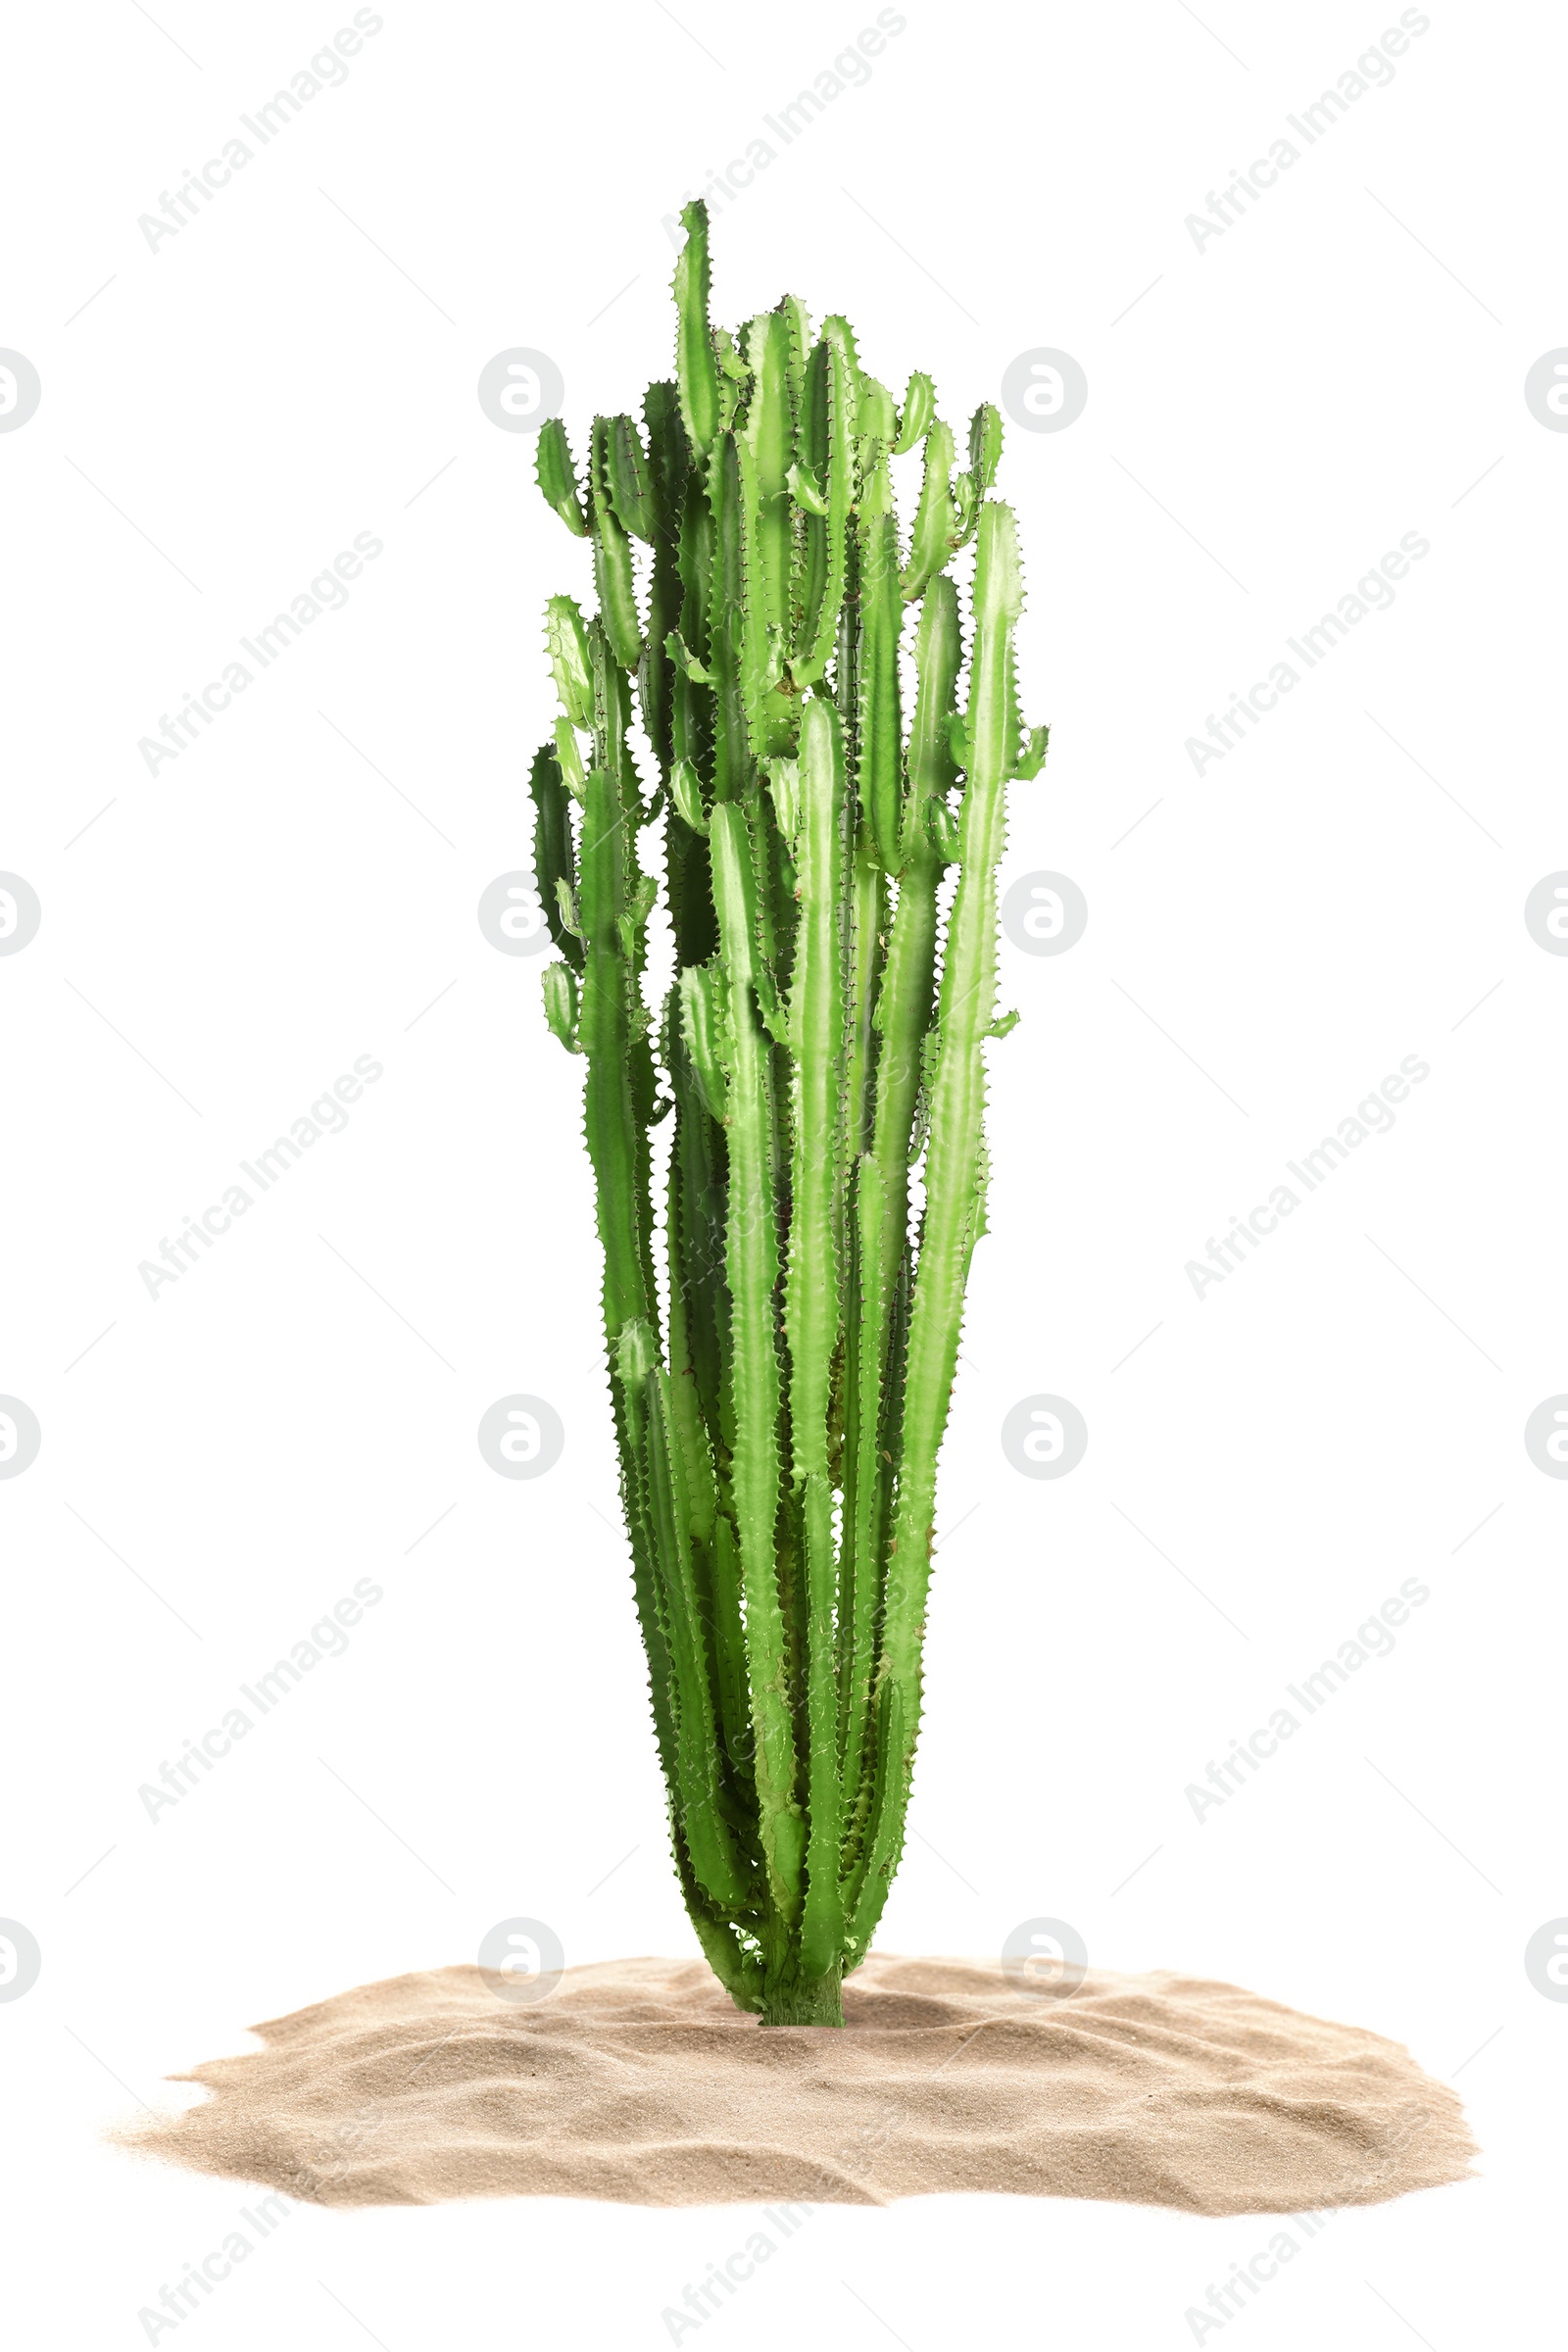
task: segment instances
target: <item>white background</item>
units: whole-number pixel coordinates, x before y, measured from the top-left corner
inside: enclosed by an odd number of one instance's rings
[[[1046,774],[1016,791],[1005,875],[1066,871],[1089,899],[1087,935],[1059,959],[1003,953],[1021,1026],[993,1055],[993,1232],[979,1251],[941,1493],[925,1742],[884,1949],[990,1953],[1026,1917],[1066,1917],[1104,1966],[1196,1969],[1396,2037],[1463,2092],[1485,2156],[1478,2181],[1336,2220],[1225,2333],[1273,2347],[1524,2341],[1564,2187],[1556,2126],[1567,2014],[1526,1982],[1525,1940],[1567,1907],[1559,1801],[1564,1488],[1525,1456],[1525,1415],[1567,1384],[1561,1194],[1567,967],[1525,933],[1526,891],[1563,864],[1560,552],[1568,444],[1526,411],[1526,368],[1568,338],[1560,234],[1561,17],[1542,6],[1438,6],[1402,60],[1228,232],[1198,250],[1185,223],[1398,17],[1367,0],[1024,9],[911,5],[876,65],[714,220],[714,315],[735,323],[790,289],[856,321],[867,365],[894,386],[924,366],[959,427],[1020,351],[1059,346],[1087,370],[1089,407],[1064,433],[1009,432],[1000,485],[1018,510],[1030,596],[1020,645],[1026,714],[1054,728]],[[8,1825],[0,1908],[39,1937],[41,1980],[0,2013],[11,2329],[26,2344],[139,2344],[137,2310],[229,2230],[244,2194],[103,2150],[96,2132],[265,2018],[372,1978],[466,1958],[498,1918],[546,1919],[573,1960],[694,1949],[669,1869],[613,1479],[579,1075],[542,1027],[536,962],[496,954],[474,919],[484,884],[529,859],[525,763],[554,714],[539,615],[588,565],[531,487],[532,444],[480,413],[478,370],[508,345],[556,359],[574,434],[670,368],[669,215],[875,18],[842,0],[752,16],[691,0],[543,12],[391,0],[354,65],[156,253],[136,225],[352,15],[101,0],[12,21],[2,170],[13,235],[1,338],[40,370],[38,414],[0,444],[8,693],[0,860],[39,892],[42,928],[0,971],[8,1124],[0,1384],[40,1417],[39,1458],[1,1490]],[[303,2209],[180,2331],[211,2346],[661,2345],[661,2311],[755,2227],[746,2213],[527,2202],[340,2214]],[[820,2213],[702,2340],[1182,2346],[1186,2312],[1274,2227],[1118,2207],[958,2198]],[[1409,1576],[1431,1591],[1398,1639],[1226,1805],[1197,1821],[1183,1791]],[[136,1790],[366,1575],[385,1593],[335,1657],[156,1825]],[[1431,1077],[1238,1273],[1198,1299],[1182,1269],[1408,1054]],[[350,1118],[155,1301],[136,1268],[363,1054],[385,1067]],[[1248,740],[1198,777],[1183,745],[1408,531],[1431,553]],[[384,543],[351,593],[155,778],[136,745],[363,531]],[[482,1409],[514,1390],[555,1402],[566,1450],[536,1484],[497,1479],[473,1441]],[[1003,1414],[1040,1391],[1075,1400],[1091,1441],[1070,1478],[1026,1482],[1000,1451]]]

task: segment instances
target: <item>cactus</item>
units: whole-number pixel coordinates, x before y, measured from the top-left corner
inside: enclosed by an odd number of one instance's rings
[[[678,1879],[704,1952],[737,2004],[770,2024],[842,2024],[841,1978],[867,1953],[902,1849],[921,1700],[921,1656],[937,1481],[971,1251],[985,1228],[984,1041],[996,1034],[996,893],[1007,783],[1039,771],[1047,731],[1019,724],[1012,650],[1023,591],[1012,512],[991,495],[1003,428],[989,404],[972,418],[963,472],[929,375],[910,374],[902,409],[862,366],[847,320],[811,322],[793,297],[732,336],[709,323],[708,213],[699,201],[682,214],[675,381],[651,385],[641,414],[593,420],[580,482],[564,426],[552,420],[538,436],[539,488],[573,535],[590,539],[597,615],[553,597],[545,634],[563,714],[532,764],[536,874],[560,960],[543,975],[548,1025],[585,1063],[585,1127],[604,1259],[603,1313],[626,1525]],[[655,886],[638,858],[662,819],[662,890],[677,970],[656,1020],[644,984]],[[901,546],[893,461],[924,452],[912,528]],[[974,541],[966,692],[959,596],[949,566]],[[628,736],[634,708],[659,771],[647,796]],[[912,654],[913,710],[904,721],[906,650]]]

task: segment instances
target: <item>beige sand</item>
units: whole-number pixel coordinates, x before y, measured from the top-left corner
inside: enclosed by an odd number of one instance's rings
[[[761,2028],[736,2011],[703,1962],[638,1959],[571,1968],[542,2001],[499,1999],[477,1967],[458,1966],[368,1984],[255,2029],[267,2047],[193,2070],[213,2095],[195,2108],[131,2128],[124,2140],[203,2172],[265,2183],[321,2205],[424,2204],[459,2197],[542,2194],[679,2205],[738,2200],[869,2203],[934,2192],[980,2191],[1138,2201],[1216,2216],[1372,2203],[1468,2176],[1474,2150],[1456,2094],[1425,2077],[1402,2046],[1353,2027],[1324,2022],[1222,1983],[1166,1972],[1140,1977],[1091,1971],[1071,1998],[1053,1998],[1013,1986],[995,1962],[872,1956],[845,1988],[846,2030]]]

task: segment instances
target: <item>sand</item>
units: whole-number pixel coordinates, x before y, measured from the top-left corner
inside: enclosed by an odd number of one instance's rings
[[[254,2029],[265,2048],[200,2065],[185,2077],[212,2094],[198,2106],[128,2128],[122,2144],[326,2206],[424,2203],[529,2193],[678,2206],[742,2200],[884,2204],[898,2197],[958,2191],[1085,2197],[1160,2205],[1207,2215],[1288,2212],[1375,2202],[1467,2177],[1475,2151],[1455,2092],[1426,2078],[1401,2045],[1351,2026],[1321,2021],[1226,1984],[1166,1971],[1139,1977],[1091,1970],[1069,1998],[1018,1988],[996,1962],[872,1955],[845,1987],[846,2029],[765,2029],[736,2011],[703,1961],[635,1959],[569,1968],[544,1999],[501,1999],[478,1967],[455,1966],[368,1984]]]

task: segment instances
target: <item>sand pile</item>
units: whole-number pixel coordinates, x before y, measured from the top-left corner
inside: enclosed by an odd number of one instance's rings
[[[871,2203],[934,2192],[982,2191],[1140,2201],[1216,2216],[1371,2203],[1466,2177],[1474,2151],[1455,2093],[1426,2078],[1401,2046],[1368,2032],[1312,2018],[1232,1985],[1169,1972],[1135,1977],[1091,1970],[1070,1998],[1016,1987],[994,1962],[872,1956],[845,1986],[846,2030],[767,2029],[740,2014],[702,1961],[636,1959],[570,1968],[547,1997],[526,2003],[498,1997],[479,1968],[462,1965],[371,1984],[257,2028],[264,2050],[205,2063],[183,2078],[209,2086],[205,2104],[133,2128],[125,2141],[180,2163],[327,2205],[424,2204],[458,2197],[543,2194],[675,2205],[740,2200]]]

